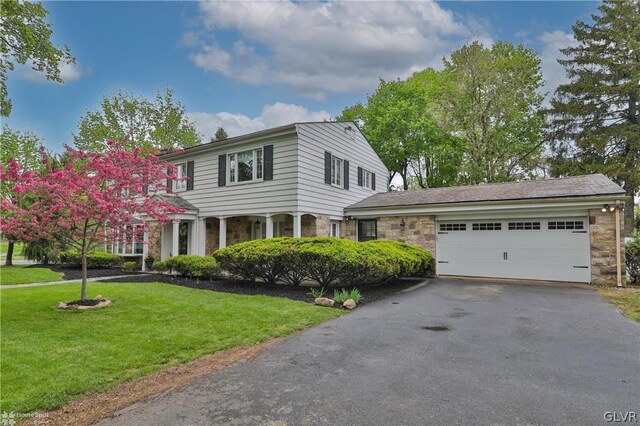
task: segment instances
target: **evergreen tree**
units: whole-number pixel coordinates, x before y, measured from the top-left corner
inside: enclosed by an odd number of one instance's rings
[[[222,141],[228,139],[228,136],[226,132],[223,127],[218,127],[218,128],[214,136],[211,141],[213,142]]]
[[[593,25],[578,20],[572,29],[578,46],[560,49],[567,58],[559,61],[564,67],[571,82],[559,86],[551,103],[549,114],[549,137],[552,143],[551,173],[556,176],[601,173],[605,174],[622,186],[631,198],[625,209],[625,224],[627,236],[631,233],[634,221],[634,196],[638,195],[640,184],[640,2],[636,0],[618,1],[605,0],[599,7],[600,15],[592,15]]]

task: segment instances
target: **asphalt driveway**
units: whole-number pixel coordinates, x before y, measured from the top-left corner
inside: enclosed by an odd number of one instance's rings
[[[427,424],[602,424],[605,412],[640,411],[640,326],[624,317],[592,289],[562,286],[520,285],[448,280],[435,280],[426,286],[361,308],[350,314],[298,334],[275,345],[253,359],[197,380],[184,387],[127,408],[102,424],[153,425],[265,424],[282,425],[315,424],[375,424],[404,425]]]

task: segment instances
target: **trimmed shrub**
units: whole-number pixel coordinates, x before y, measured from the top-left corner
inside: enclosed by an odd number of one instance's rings
[[[152,270],[160,272],[168,272],[170,269],[166,261],[157,261],[156,263],[155,261],[152,267]]]
[[[338,284],[347,285],[383,282],[399,276],[429,276],[433,274],[435,263],[433,257],[427,252],[415,246],[408,244],[391,241],[375,241],[361,243],[346,239],[323,237],[301,238],[290,238],[284,237],[265,240],[255,240],[230,246],[216,251],[212,254],[223,269],[233,275],[248,279],[260,279],[271,284],[281,281],[293,285],[298,285],[305,279],[316,281],[320,286],[327,287]]]
[[[201,279],[212,279],[219,275],[220,269],[218,263],[214,258],[209,256],[187,255],[180,255],[168,258],[165,262],[157,262],[161,264],[164,263],[161,267],[166,267],[166,270],[174,270],[180,275],[192,278]],[[156,264],[154,264],[153,269],[156,269]]]
[[[389,240],[374,240],[363,243],[364,246],[380,255],[386,254],[393,256],[399,267],[398,276],[405,277],[415,276],[420,277],[431,277],[435,275],[435,259],[430,253],[414,245],[402,242]]]
[[[122,267],[123,271],[128,272],[134,272],[138,270],[139,268],[139,266],[137,262],[135,261],[127,261],[122,264]]]
[[[87,253],[87,269],[98,269],[109,268],[120,265],[122,263],[122,259],[119,255],[103,252],[94,252],[96,251]],[[78,267],[82,267],[82,259],[80,253],[73,251],[60,252],[60,263],[66,265]]]
[[[632,240],[626,243],[625,248],[625,258],[627,271],[630,282],[636,284],[640,284],[640,233],[635,232]]]

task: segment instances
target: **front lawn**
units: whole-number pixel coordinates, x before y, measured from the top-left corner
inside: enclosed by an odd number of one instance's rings
[[[15,243],[14,246],[13,256],[12,259],[15,260],[23,260],[24,258],[22,255],[23,243]],[[0,260],[4,262],[8,248],[8,241],[0,241]]]
[[[103,391],[129,380],[227,348],[252,345],[273,337],[282,336],[342,314],[340,310],[323,308],[300,302],[264,296],[241,296],[156,283],[137,284],[133,283],[103,284],[90,283],[88,290],[91,297],[100,294],[114,301],[111,307],[82,311],[61,311],[54,308],[55,303],[77,299],[80,291],[79,283],[51,286],[0,290],[2,335],[0,369],[2,373],[1,405],[3,411],[30,412],[55,408],[88,392]]]
[[[624,312],[625,316],[638,322],[640,322],[640,288],[619,288],[611,287],[609,288],[599,288],[597,291]]]
[[[0,285],[23,284],[30,283],[43,282],[58,281],[63,279],[63,273],[51,271],[50,269],[44,268],[35,268],[30,265],[16,265],[12,266],[0,266]]]

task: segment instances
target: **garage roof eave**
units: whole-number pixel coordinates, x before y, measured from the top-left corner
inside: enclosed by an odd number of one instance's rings
[[[504,208],[510,206],[527,207],[535,204],[547,205],[551,207],[560,205],[569,206],[573,205],[586,207],[590,205],[596,206],[605,203],[613,203],[617,200],[622,201],[626,201],[632,198],[624,194],[613,193],[613,194],[583,197],[528,198],[509,200],[491,200],[436,203],[431,204],[427,203],[404,204],[385,206],[349,207],[345,208],[345,215],[371,214],[373,211],[380,212],[387,212],[388,214],[403,213],[406,211],[415,211],[424,210],[430,212],[443,212],[450,209],[473,211],[475,208],[496,206]]]

